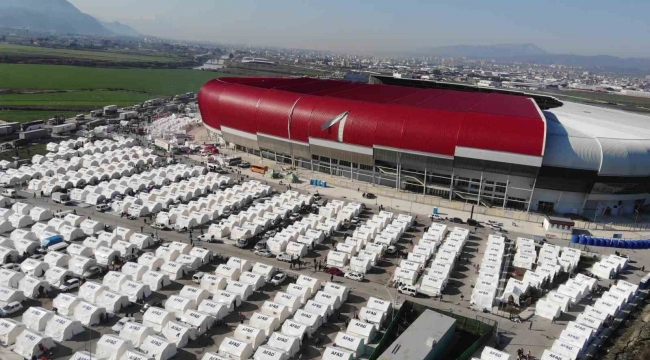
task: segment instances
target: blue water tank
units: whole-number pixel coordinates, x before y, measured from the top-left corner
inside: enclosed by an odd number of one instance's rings
[[[593,238],[589,237],[587,240],[587,244],[591,246],[595,245],[595,238]]]
[[[310,185],[314,185],[315,181],[314,179],[310,179]]]
[[[52,236],[51,236],[42,240],[41,242],[41,246],[45,248],[56,244],[59,243],[63,242],[64,238],[60,235],[54,235]]]
[[[619,240],[619,248],[628,248],[628,245],[626,240]]]
[[[610,247],[612,246],[612,242],[611,239],[603,239],[604,241],[604,245],[602,246]]]
[[[583,236],[581,236],[579,240],[579,244],[584,245],[588,244],[587,243],[587,238]]]
[[[328,182],[324,181],[322,186],[325,187],[327,187],[327,183]]]
[[[618,244],[619,240],[617,239],[611,239],[611,247],[617,248],[619,246]]]
[[[579,235],[575,234],[573,235],[572,236],[571,242],[574,243],[578,243],[579,241]]]
[[[602,238],[596,238],[594,241],[594,245],[597,246],[603,246],[604,242]]]

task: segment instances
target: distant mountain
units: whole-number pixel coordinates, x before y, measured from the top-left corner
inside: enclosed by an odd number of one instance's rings
[[[0,28],[26,29],[34,31],[80,34],[84,35],[107,36],[113,35],[113,32],[102,25],[98,20],[91,16],[82,12],[66,0],[0,0]]]
[[[114,22],[108,22],[100,21],[101,24],[107,29],[116,35],[122,36],[141,37],[142,35],[135,30],[129,26],[116,21]]]
[[[496,59],[523,56],[533,56],[548,55],[546,51],[533,44],[498,44],[496,45],[486,45],[480,46],[470,45],[459,45],[416,49],[417,54],[432,56],[463,57],[482,59]]]

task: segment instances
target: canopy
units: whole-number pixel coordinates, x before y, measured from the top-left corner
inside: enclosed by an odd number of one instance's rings
[[[157,332],[161,332],[164,327],[168,321],[176,319],[174,313],[157,307],[151,307],[143,314],[142,321],[143,325],[151,328]]]
[[[265,335],[263,330],[250,326],[242,324],[239,324],[236,328],[233,335],[235,339],[249,343],[254,348],[256,348],[263,343],[265,339]]]

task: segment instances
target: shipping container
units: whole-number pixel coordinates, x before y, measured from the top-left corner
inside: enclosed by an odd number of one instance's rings
[[[52,134],[61,134],[70,132],[76,130],[77,124],[78,123],[63,123],[65,124],[57,125],[52,127]]]
[[[50,132],[46,129],[42,128],[40,129],[32,130],[20,132],[19,134],[19,138],[24,140],[28,140],[31,141],[40,139],[49,138],[50,136]]]

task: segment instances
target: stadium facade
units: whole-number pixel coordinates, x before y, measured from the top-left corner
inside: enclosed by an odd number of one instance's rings
[[[370,84],[308,78],[223,78],[212,80],[203,86],[199,94],[199,105],[204,123],[208,129],[219,133],[239,150],[258,156],[311,170],[423,194],[490,206],[551,213],[574,213],[592,217],[602,215],[632,214],[647,207],[650,202],[650,117],[600,107],[561,102],[551,97],[470,87],[462,85],[373,77]]]

